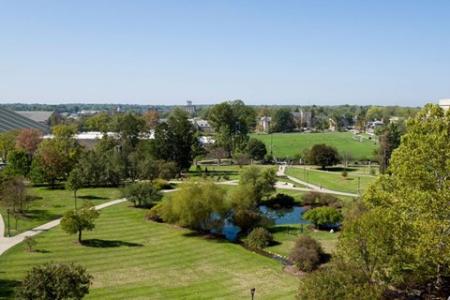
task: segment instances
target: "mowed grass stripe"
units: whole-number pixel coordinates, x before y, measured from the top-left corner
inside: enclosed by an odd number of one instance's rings
[[[103,209],[95,230],[84,234],[85,240],[94,239],[110,241],[114,240],[143,245],[135,247],[124,246],[99,248],[83,246],[74,243],[76,237],[67,235],[58,227],[35,238],[38,243],[36,249],[49,251],[45,253],[27,253],[23,244],[19,245],[0,257],[0,270],[8,270],[4,273],[0,273],[0,280],[20,280],[33,265],[49,261],[66,262],[74,261],[83,265],[94,275],[94,284],[88,297],[92,299],[207,299],[215,298],[232,299],[248,298],[251,286],[257,288],[260,299],[292,298],[297,288],[297,278],[282,272],[280,263],[250,252],[235,244],[188,235],[190,231],[169,225],[144,221],[145,210],[129,207],[129,202],[115,206]]]

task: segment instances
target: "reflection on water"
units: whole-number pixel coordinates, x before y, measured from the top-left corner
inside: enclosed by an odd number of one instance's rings
[[[295,206],[291,208],[275,209],[270,208],[266,206],[260,206],[260,210],[264,215],[273,220],[275,225],[296,224],[309,224],[309,222],[303,219],[303,213],[305,209],[299,206]],[[237,238],[240,231],[240,228],[232,223],[231,220],[227,220],[223,228],[222,233],[224,234],[225,238],[231,241],[235,241]]]

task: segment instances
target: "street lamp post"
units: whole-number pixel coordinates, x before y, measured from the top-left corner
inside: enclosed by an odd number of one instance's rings
[[[12,236],[10,234],[10,210],[8,207],[7,211],[7,215],[8,231],[8,237]]]
[[[360,177],[358,177],[358,195],[360,195]]]

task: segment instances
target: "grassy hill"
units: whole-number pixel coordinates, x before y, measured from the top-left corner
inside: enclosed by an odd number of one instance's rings
[[[291,157],[311,147],[315,144],[319,144],[323,143],[335,147],[341,154],[345,152],[350,154],[354,159],[361,160],[374,157],[374,152],[379,146],[372,140],[365,139],[361,142],[353,138],[353,134],[349,132],[327,132],[323,133],[285,133],[263,134],[252,134],[251,137],[257,138],[265,143],[269,153],[272,138],[272,145],[273,154],[277,157]]]

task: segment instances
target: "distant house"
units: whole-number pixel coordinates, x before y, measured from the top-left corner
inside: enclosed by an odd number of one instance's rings
[[[16,112],[11,111],[7,109],[0,107],[0,132],[3,132],[7,131],[24,129],[28,128],[41,130],[42,132],[47,133],[49,132],[49,127],[45,124],[36,121]]]
[[[291,113],[293,117],[296,124],[297,129],[310,128],[312,127],[312,114],[313,113],[301,110],[298,112],[293,112]]]
[[[209,133],[213,132],[214,131],[207,120],[202,119],[198,118],[193,118],[188,120],[193,124],[196,129],[202,132]]]
[[[272,119],[272,118],[268,116],[264,116],[260,118],[258,123],[260,130],[260,131],[265,132],[269,132],[271,127]]]
[[[443,111],[448,111],[450,108],[450,99],[443,99],[439,100],[439,106],[445,110]]]
[[[336,121],[330,118],[329,119],[329,130],[333,132],[335,132],[337,129],[337,125]]]

